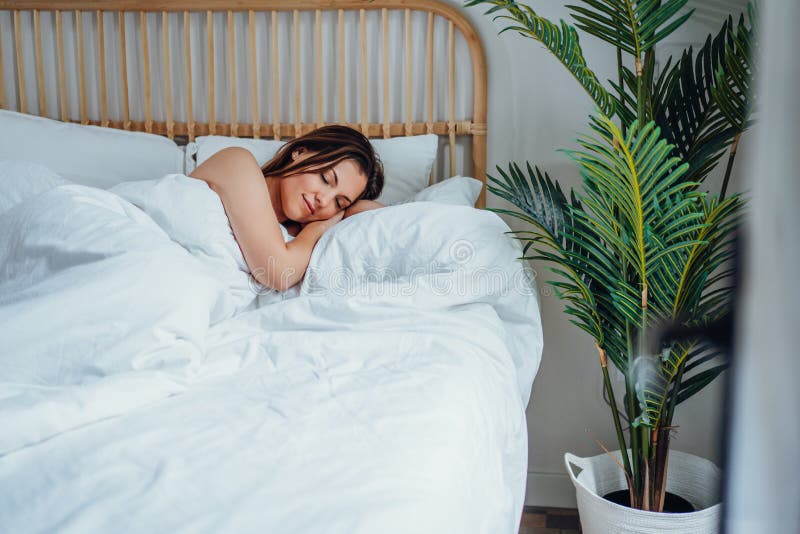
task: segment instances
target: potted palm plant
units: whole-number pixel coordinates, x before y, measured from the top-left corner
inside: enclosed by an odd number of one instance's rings
[[[599,110],[590,122],[591,134],[579,138],[579,149],[566,152],[582,173],[582,189],[565,194],[561,186],[536,166],[512,163],[490,178],[490,191],[517,208],[493,210],[526,221],[531,229],[513,233],[524,242],[525,259],[544,261],[558,277],[552,283],[573,323],[594,338],[619,451],[591,459],[565,458],[585,470],[574,480],[584,532],[715,532],[718,509],[712,483],[705,497],[700,487],[718,474],[711,462],[669,450],[676,407],[712,382],[727,366],[722,353],[698,339],[673,341],[654,352],[647,340],[654,326],[665,321],[695,328],[713,322],[728,312],[733,291],[730,265],[733,235],[745,206],[741,195],[726,195],[739,138],[751,123],[752,93],[756,40],[754,7],[748,4],[748,18],[727,19],[696,53],[690,48],[674,61],[671,57],[656,76],[655,45],[684,23],[693,12],[683,12],[687,0],[582,0],[569,8],[576,25],[562,21],[557,25],[538,15],[530,6],[507,0],[471,0],[466,5],[488,4],[488,13],[510,22],[502,31],[515,31],[543,44],[569,70]],[[578,29],[601,39],[616,49],[618,75],[607,90],[587,64],[580,48]],[[688,499],[697,512],[678,516],[664,513],[669,491]],[[727,166],[720,192],[705,191],[702,183],[727,152]],[[609,362],[621,372],[625,385],[616,392],[607,367]],[[602,497],[621,489],[622,496],[615,504]]]

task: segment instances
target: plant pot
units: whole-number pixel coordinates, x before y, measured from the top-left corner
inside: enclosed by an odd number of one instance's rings
[[[583,534],[716,534],[720,532],[721,506],[719,501],[720,471],[712,462],[694,455],[670,450],[666,487],[667,491],[685,499],[693,505],[696,511],[688,513],[665,513],[641,511],[616,504],[602,497],[615,491],[628,489],[623,469],[607,453],[587,458],[581,458],[569,453],[565,454],[565,465],[575,487]],[[613,451],[614,458],[621,463],[620,451]],[[573,466],[583,469],[576,476]]]

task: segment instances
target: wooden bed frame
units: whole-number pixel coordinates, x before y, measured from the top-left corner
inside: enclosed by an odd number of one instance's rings
[[[484,51],[476,31],[458,8],[437,0],[199,0],[0,0],[0,10],[11,11],[14,49],[13,85],[18,88],[16,102],[7,102],[3,74],[3,54],[0,48],[0,107],[31,114],[26,98],[31,92],[26,77],[36,80],[39,114],[46,114],[46,98],[58,97],[59,120],[153,133],[193,141],[196,136],[213,134],[277,139],[294,137],[332,121],[323,116],[324,86],[317,84],[315,122],[301,122],[303,102],[298,91],[292,103],[280,101],[280,76],[293,76],[297,88],[303,67],[316,69],[316,80],[322,80],[323,59],[322,12],[338,11],[337,32],[330,45],[337,48],[339,77],[337,123],[347,124],[374,138],[433,133],[447,138],[449,146],[449,169],[455,169],[457,135],[471,138],[472,167],[470,175],[485,182],[477,207],[485,207],[486,133],[486,68]],[[368,122],[369,90],[361,90],[360,117],[346,116],[345,45],[344,11],[359,11],[361,87],[368,87],[366,28],[368,10],[381,10],[382,72],[378,81],[383,95],[382,122]],[[234,15],[237,11],[247,13],[249,23],[248,66],[251,72],[257,71],[255,13],[268,13],[272,24],[272,58],[264,68],[271,68],[272,87],[258,88],[258,76],[251,76],[251,120],[247,123],[236,122],[237,99]],[[425,118],[413,117],[411,13],[420,11],[427,13],[425,101]],[[455,31],[461,32],[468,46],[472,70],[472,117],[457,121],[455,110]],[[231,123],[218,122],[215,117],[214,38],[221,28],[228,44]],[[389,50],[387,23],[389,11],[404,12],[404,81],[396,84],[402,95],[390,95]],[[43,62],[41,11],[54,12],[58,82],[58,95],[47,95]],[[76,63],[79,94],[79,117],[70,116],[67,107],[67,86],[65,74],[63,20],[74,22]],[[140,76],[130,76],[126,58],[125,16],[138,16],[143,70]],[[280,72],[277,12],[292,12],[293,59],[290,73]],[[313,62],[304,66],[299,60],[300,11],[315,11]],[[193,102],[191,54],[199,55],[208,72],[208,101],[200,103]],[[445,117],[434,117],[434,66],[447,65],[447,112]],[[174,120],[171,72],[186,73],[186,121]],[[119,58],[107,58],[104,19],[115,12],[119,26]],[[434,18],[441,17],[447,21],[447,58],[434,58]],[[144,121],[130,120],[129,89],[136,80],[141,80],[140,94],[144,94]],[[97,26],[97,54],[86,54],[81,21],[87,11]],[[192,43],[189,29],[190,12],[205,12],[207,32],[203,43]],[[183,19],[184,55],[170,54],[170,19]],[[86,87],[95,83],[99,96],[99,117],[88,116]],[[262,123],[259,107],[259,91],[271,92],[271,124]],[[106,78],[111,69],[118,69],[121,80],[122,95],[109,95]],[[33,35],[35,72],[25,72],[25,36]],[[163,67],[162,77],[151,71],[149,46],[161,50]],[[390,97],[404,103],[404,122],[390,122]],[[148,35],[146,20],[161,16],[162,36]],[[207,107],[208,123],[194,122],[194,104]],[[119,98],[121,116],[109,116],[108,97]],[[215,13],[227,13],[227,29],[209,24]],[[280,110],[293,105],[295,122],[281,122]],[[152,84],[158,83],[163,90],[163,102],[154,102]],[[86,80],[86,65],[91,61],[99,80]],[[163,116],[154,116],[153,109],[163,110]],[[20,16],[27,10],[33,15]]]

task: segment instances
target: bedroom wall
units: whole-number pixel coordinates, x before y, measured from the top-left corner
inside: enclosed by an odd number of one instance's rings
[[[538,43],[509,32],[498,36],[501,24],[482,14],[482,9],[473,7],[465,11],[480,33],[486,50],[489,73],[488,169],[514,161],[531,160],[569,187],[578,185],[578,173],[558,149],[575,147],[574,139],[585,130],[592,103],[568,72]],[[539,278],[540,301],[545,344],[542,362],[527,410],[529,446],[527,505],[575,507],[574,491],[564,469],[563,455],[566,450],[585,457],[602,453],[595,439],[614,449],[616,443],[608,410],[602,399],[602,377],[591,338],[569,323],[561,303],[544,283],[549,274],[540,265],[534,264]],[[719,439],[723,383],[719,381],[679,407],[676,417],[678,429],[673,442],[675,448],[719,461]],[[738,11],[743,2],[713,3],[700,6],[700,11],[659,49],[659,59],[690,44],[702,44],[707,34],[718,31],[727,10]],[[603,81],[615,75],[616,65],[615,53],[599,40],[582,35],[581,42],[588,63]],[[743,168],[747,168],[750,135],[743,137],[730,188],[741,190]],[[562,2],[530,1],[538,13],[556,19],[570,17]],[[709,187],[718,191],[722,173],[722,167],[709,180]],[[489,207],[501,206],[498,198],[488,197]],[[521,228],[515,221],[507,219],[512,228]]]

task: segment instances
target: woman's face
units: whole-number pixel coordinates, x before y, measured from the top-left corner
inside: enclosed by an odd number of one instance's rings
[[[280,179],[281,189],[281,201],[284,214],[288,219],[301,223],[328,219],[340,211],[344,210],[362,194],[367,184],[367,179],[353,159],[347,159],[326,170],[316,170],[290,176]],[[309,153],[300,152],[295,159],[308,157]]]

